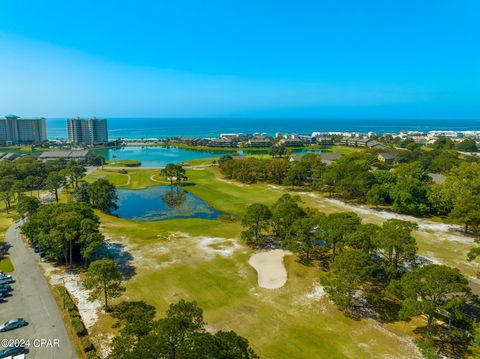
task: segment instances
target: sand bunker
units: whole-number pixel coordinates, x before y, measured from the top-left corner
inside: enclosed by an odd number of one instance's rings
[[[257,272],[258,278],[258,283],[261,288],[272,289],[280,288],[287,282],[287,272],[284,265],[283,257],[291,253],[278,249],[258,253],[251,256],[248,262]]]

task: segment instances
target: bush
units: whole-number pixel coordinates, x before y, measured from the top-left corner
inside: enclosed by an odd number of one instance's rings
[[[76,317],[72,318],[71,319],[72,326],[75,332],[79,337],[83,336],[87,333],[86,330],[86,329],[81,319]]]
[[[229,215],[222,214],[217,217],[218,220],[226,222],[234,222],[238,220],[238,218],[234,216],[230,215]]]
[[[89,339],[88,337],[84,337],[80,339],[80,343],[82,348],[85,353],[93,351],[95,351],[95,348],[93,344]]]
[[[71,319],[76,318],[81,318],[80,314],[76,308],[72,309],[74,310],[69,310],[68,313]]]
[[[99,358],[96,353],[95,351],[90,351],[86,353],[87,355],[87,359],[99,359]]]
[[[77,312],[77,309],[75,304],[71,302],[66,301],[65,304],[65,308],[69,313],[73,312]]]

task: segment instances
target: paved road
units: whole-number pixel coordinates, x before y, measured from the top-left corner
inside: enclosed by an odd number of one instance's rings
[[[16,270],[11,274],[17,282],[12,285],[14,289],[11,296],[6,298],[6,302],[0,303],[0,323],[19,316],[27,320],[28,326],[0,334],[0,339],[30,339],[30,351],[26,358],[49,359],[72,359],[77,357],[69,338],[62,315],[54,299],[46,280],[37,263],[37,255],[21,241],[19,233],[19,224],[17,223],[10,227],[6,233],[6,242],[10,243],[10,258]],[[36,348],[40,343],[34,339],[51,339],[53,344],[53,339],[58,339],[59,347],[48,347],[48,343]]]

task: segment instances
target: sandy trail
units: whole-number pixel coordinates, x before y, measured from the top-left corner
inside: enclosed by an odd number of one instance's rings
[[[462,227],[457,225],[436,222],[426,219],[403,214],[396,213],[388,211],[369,208],[363,205],[354,205],[346,203],[340,200],[323,197],[315,193],[309,192],[298,192],[298,194],[311,197],[332,204],[337,207],[352,211],[362,215],[374,216],[382,220],[396,219],[413,222],[418,224],[418,231],[435,232],[440,232],[448,235],[447,239],[466,244],[472,244],[472,238],[461,234]]]
[[[47,262],[39,262],[51,285],[64,285],[76,301],[78,310],[86,328],[89,329],[95,324],[98,319],[98,313],[101,308],[101,304],[99,300],[90,301],[89,296],[90,292],[83,287],[81,279],[77,274],[69,273],[62,267],[56,267],[52,264]]]
[[[163,181],[155,179],[154,176],[155,178],[156,174],[154,174],[150,176],[150,180],[154,182],[163,182]]]
[[[258,278],[258,283],[260,287],[268,289],[275,289],[283,287],[287,280],[287,272],[283,260],[284,256],[290,254],[289,252],[279,249],[257,253],[251,256],[248,262],[257,272]]]

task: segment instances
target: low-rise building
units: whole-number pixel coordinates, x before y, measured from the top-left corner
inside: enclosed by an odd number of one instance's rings
[[[225,148],[232,147],[236,147],[236,144],[234,140],[227,138],[221,138],[217,139],[211,139],[208,144],[208,146],[213,147],[218,147]]]
[[[398,159],[399,155],[399,153],[395,152],[386,152],[384,153],[379,153],[377,157],[377,158],[380,162],[387,163],[396,163]]]
[[[325,146],[333,146],[335,143],[332,137],[315,137],[315,141],[318,145]]]
[[[343,145],[351,147],[376,148],[385,149],[389,147],[375,140],[367,138],[352,138],[346,137],[348,138],[344,138],[339,142]]]
[[[11,161],[15,160],[18,156],[14,153],[10,152],[8,153],[0,153],[0,161]]]
[[[291,162],[299,162],[303,159],[304,155],[290,155],[289,160]]]
[[[272,140],[270,137],[262,135],[257,135],[249,139],[245,146],[248,147],[256,148],[269,147],[272,145]]]
[[[433,183],[439,184],[443,184],[445,182],[446,178],[446,176],[442,174],[436,173],[428,173],[428,176],[432,179]]]
[[[286,147],[303,147],[305,143],[301,139],[297,138],[291,139],[284,139],[286,138],[279,140],[279,144],[281,144],[285,146]]]
[[[39,157],[39,160],[45,161],[58,160],[70,160],[72,159],[76,161],[83,161],[85,160],[88,153],[88,150],[63,150],[59,151],[46,151],[42,153]]]
[[[342,155],[338,153],[334,152],[328,152],[324,153],[321,153],[320,155],[322,163],[329,165],[333,163],[333,161],[334,161],[342,157]]]

